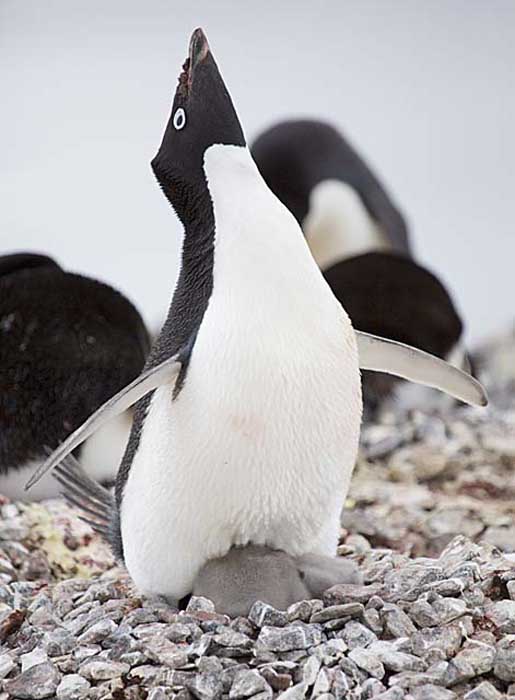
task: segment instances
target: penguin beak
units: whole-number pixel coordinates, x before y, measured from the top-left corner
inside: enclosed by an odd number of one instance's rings
[[[201,28],[197,28],[193,33],[189,45],[188,68],[188,87],[191,88],[196,70],[206,59],[210,52],[210,48],[206,36]]]

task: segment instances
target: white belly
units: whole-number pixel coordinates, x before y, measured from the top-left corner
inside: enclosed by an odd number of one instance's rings
[[[339,529],[339,517],[356,456],[361,416],[361,391],[356,342],[350,322],[323,279],[292,216],[264,186],[254,166],[245,161],[251,157],[230,147],[212,147],[205,162],[217,221],[213,291],[194,345],[185,383],[177,400],[172,403],[170,387],[161,387],[154,393],[123,495],[121,510],[121,531],[126,565],[137,586],[144,592],[179,598],[191,591],[195,575],[208,558],[224,555],[232,545],[251,542],[279,548],[296,555],[311,551],[334,555]],[[221,192],[240,192],[240,199],[224,199]],[[226,155],[234,156],[234,164],[227,163]]]

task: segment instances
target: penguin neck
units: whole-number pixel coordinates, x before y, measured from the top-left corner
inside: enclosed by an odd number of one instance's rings
[[[371,217],[358,194],[351,186],[341,180],[327,179],[318,183],[310,193],[308,214],[302,223],[302,227],[311,251],[319,267],[323,270],[346,258],[374,250],[380,250],[389,247],[386,238],[378,225]]]
[[[184,228],[180,269],[178,278],[168,315],[147,364],[152,366],[179,352],[182,354],[183,369],[176,386],[181,386],[187,367],[189,358],[196,336],[209,302],[213,287],[214,244],[215,226],[213,208],[203,173],[195,184],[194,191],[186,203],[181,203],[181,218]]]

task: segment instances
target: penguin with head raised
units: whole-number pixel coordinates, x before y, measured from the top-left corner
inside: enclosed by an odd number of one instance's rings
[[[28,477],[46,457],[45,447],[55,448],[107,399],[141,373],[149,347],[148,335],[140,315],[128,300],[109,286],[92,279],[65,271],[51,258],[31,253],[17,253],[0,257],[0,493],[14,500],[24,498],[39,499],[58,495],[55,480],[46,477],[28,494],[23,491]],[[131,418],[126,414],[119,416],[79,448],[78,454],[84,467],[100,481],[113,481],[130,432]]]
[[[107,535],[141,592],[179,600],[192,592],[197,574],[208,561],[224,556],[234,547],[258,544],[299,558],[307,554],[334,556],[338,539],[341,510],[356,458],[362,410],[359,367],[391,372],[436,386],[474,403],[486,402],[482,387],[467,375],[435,358],[398,343],[355,332],[348,317],[318,269],[295,218],[266,185],[249,152],[236,112],[202,30],[194,31],[162,143],[151,165],[163,191],[185,226],[180,273],[167,319],[140,377],[107,402],[51,455],[28,482],[27,489],[109,418],[137,402],[132,432],[116,481],[116,508],[111,514]]]
[[[379,180],[342,134],[327,123],[314,120],[293,120],[279,123],[258,136],[252,147],[252,155],[266,183],[296,218],[302,228],[313,255],[321,269],[325,269],[336,261],[371,250],[393,250],[409,255],[411,247],[404,218]]]
[[[463,323],[448,291],[439,279],[431,272],[408,257],[392,253],[372,252],[339,261],[325,270],[323,274],[333,292],[347,311],[354,327],[369,333],[390,338],[421,349],[443,359],[467,372],[471,372],[471,364],[463,342]],[[365,417],[373,418],[381,408],[396,404],[397,408],[438,407],[448,398],[430,391],[426,388],[405,382],[391,375],[364,371],[362,375]]]

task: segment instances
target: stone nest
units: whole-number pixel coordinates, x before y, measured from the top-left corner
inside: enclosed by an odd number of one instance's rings
[[[247,618],[230,619],[217,613],[209,600],[194,597],[184,612],[138,595],[124,571],[115,566],[108,547],[60,499],[33,505],[0,501],[0,700],[23,698],[162,700],[166,698],[217,698],[267,700],[271,698],[337,700],[453,700],[495,700],[515,694],[515,338],[512,334],[483,348],[477,359],[493,403],[485,412],[451,405],[435,413],[384,414],[380,423],[364,428],[358,463],[343,517],[339,554],[357,561],[365,579],[363,585],[337,585],[325,592],[323,599],[301,602],[282,612],[258,601]]]

